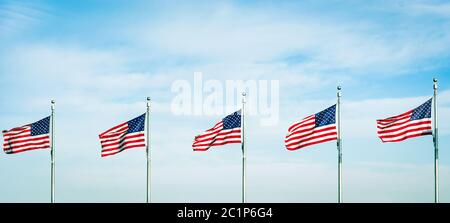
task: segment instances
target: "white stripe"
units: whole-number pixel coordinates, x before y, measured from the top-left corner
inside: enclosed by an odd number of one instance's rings
[[[241,139],[235,138],[231,138],[224,140],[216,141],[213,143],[211,144],[219,143],[239,141],[240,144],[242,142]],[[206,144],[208,145],[194,146],[193,149],[205,149],[210,147],[214,145]]]
[[[19,147],[19,146],[31,143],[43,143],[47,141],[48,142],[49,142],[49,138],[47,138],[45,139],[37,140],[24,142],[20,143],[7,143],[7,145],[3,147],[5,148],[18,147]]]
[[[300,143],[294,144],[289,143],[290,145],[291,146],[286,145],[287,148],[294,148],[307,144],[313,143],[319,141],[330,139],[336,139],[337,135],[330,135],[332,136],[328,136],[319,138],[313,140],[305,141]]]
[[[298,126],[296,125],[300,125],[301,126],[305,124],[306,123],[312,122],[315,123],[315,117],[315,116],[313,115],[309,116],[300,121],[297,122],[291,125],[288,129],[288,132],[290,128],[290,131],[295,131]],[[295,127],[295,128],[292,127],[296,126]]]
[[[240,127],[231,129],[223,130],[222,130],[214,134],[206,136],[198,136],[193,140],[197,141],[201,141],[215,138],[216,137],[220,134],[225,134],[223,133],[227,134],[235,130],[240,130]],[[233,134],[235,134],[234,132]],[[239,132],[238,134],[240,134]]]
[[[201,134],[201,135],[208,134],[209,134],[218,130],[222,128],[223,128],[223,122],[219,122],[221,123],[216,124],[214,128],[213,126],[213,128],[208,130]]]
[[[306,129],[309,129],[313,127],[315,127],[315,120],[314,120],[311,122],[305,123],[299,126],[298,126],[289,132],[302,131]]]
[[[5,138],[4,143],[14,143],[18,141],[27,140],[32,140],[36,138],[45,137],[49,137],[49,134],[45,134],[41,135],[33,136],[26,137],[15,139],[8,140],[6,139]]]
[[[403,118],[388,122],[384,123],[377,122],[377,126],[380,128],[388,127],[392,125],[393,124],[399,123],[407,121],[411,119],[412,114],[408,114],[410,115],[403,117]]]
[[[104,155],[106,155],[117,152],[118,151],[125,149],[125,146],[121,147],[120,147],[116,149],[108,151],[103,151],[103,148],[101,154]],[[136,143],[131,143],[126,145],[126,147],[141,145],[143,146],[141,147],[145,147],[146,146],[142,144],[144,144],[143,142],[140,142]],[[136,146],[135,148],[137,148]]]
[[[412,126],[399,130],[395,132],[383,133],[377,135],[380,137],[388,137],[394,135],[400,134],[409,131],[407,130],[417,129],[415,128],[429,127],[431,131],[431,129],[432,125],[430,124],[424,124],[420,125],[416,125]],[[422,130],[420,131],[425,131],[423,130]]]
[[[31,135],[31,132],[29,131],[25,132],[22,133],[9,136],[4,136],[4,140],[8,140],[8,139],[17,137]]]
[[[7,148],[4,150],[11,151],[19,151],[31,148],[38,147],[48,146],[49,148],[50,144],[49,143],[45,143],[41,145],[36,145],[28,146],[17,148]]]
[[[305,128],[300,129],[297,131],[293,132],[289,132],[287,136],[286,135],[286,140],[287,140],[293,137],[305,135],[313,132],[318,130],[318,128],[314,128],[315,124],[308,126],[303,127]]]
[[[384,138],[383,136],[383,141],[387,142],[396,140],[401,139],[407,136],[418,134],[422,134],[424,133],[431,132],[431,128],[430,130],[425,130],[410,132],[400,136],[391,138]]]
[[[143,143],[145,142],[145,136],[141,136],[143,137],[128,138],[123,141],[124,142],[113,144],[114,145],[104,146],[102,144],[102,149],[105,150],[105,149],[114,148],[118,146],[122,146],[126,143],[131,141],[140,140],[144,140],[143,142],[137,142],[139,143]],[[130,144],[126,144],[129,145],[134,144],[132,143],[128,143]],[[109,143],[104,143],[107,144],[111,144]]]
[[[240,140],[240,138],[229,138],[227,137],[238,136],[240,137],[241,135],[241,133],[231,133],[233,134],[229,134],[217,137],[213,139],[207,141],[199,142],[195,142],[194,145],[195,147],[195,144],[209,144],[214,141],[215,143],[218,142],[223,142],[229,140]],[[229,139],[226,139],[227,138]]]
[[[128,137],[134,137],[145,132],[141,131],[139,132],[131,133],[127,134],[123,134],[118,136],[106,138],[99,141],[101,141],[101,144],[108,143],[106,144],[117,142],[123,139],[127,136]],[[111,140],[112,141],[107,141],[107,140]],[[142,137],[144,137],[143,135]]]
[[[385,130],[390,130],[400,128],[408,125],[412,123],[414,123],[426,121],[431,121],[431,118],[425,118],[423,119],[415,120],[407,122],[403,124],[397,126],[393,126],[386,128],[380,128],[378,125],[378,131]]]
[[[296,143],[305,140],[307,140],[303,142],[315,141],[320,140],[320,138],[312,140],[308,140],[308,139],[313,137],[325,134],[332,133],[336,133],[337,135],[337,130],[335,129],[331,129],[326,131],[320,132],[316,132],[313,134],[306,137],[303,137],[298,139],[294,139],[290,140],[290,138],[294,137],[299,135],[297,134],[291,135],[289,138],[285,140],[286,144]],[[320,127],[320,129],[318,128],[316,128],[316,131],[321,129],[324,127]],[[336,126],[334,125],[329,125],[331,126],[327,126],[325,127]]]
[[[14,130],[10,129],[12,130],[8,130],[2,134],[16,134],[27,130],[31,130],[31,127],[29,126],[25,126],[21,127],[16,127],[21,129]]]

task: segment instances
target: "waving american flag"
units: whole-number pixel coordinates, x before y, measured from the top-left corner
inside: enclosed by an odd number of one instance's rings
[[[46,149],[50,148],[50,139],[49,135],[50,129],[50,116],[33,123],[19,127],[13,128],[9,130],[2,130],[4,140],[3,149],[5,153],[10,154],[18,153],[38,149]]]
[[[384,142],[397,142],[402,141],[409,138],[432,134],[432,128],[431,111],[432,99],[429,99],[428,101],[416,108],[402,114],[384,119],[377,120],[378,137]]]
[[[213,128],[207,130],[203,133],[195,137],[194,141],[192,146],[194,151],[205,151],[214,146],[219,146],[228,144],[233,143],[241,143],[241,112],[240,110],[234,113],[227,116],[219,122],[215,124]]]
[[[145,136],[144,132],[145,124],[145,113],[129,121],[116,126],[104,132],[99,135],[100,141],[102,147],[101,156],[103,157],[113,155],[123,151],[127,149],[135,148],[144,147],[146,146],[145,141]]]
[[[285,139],[285,145],[288,150],[295,150],[312,145],[330,141],[337,139],[336,116],[336,105],[334,105],[320,112],[306,117],[300,121],[295,123],[289,127],[287,135]]]

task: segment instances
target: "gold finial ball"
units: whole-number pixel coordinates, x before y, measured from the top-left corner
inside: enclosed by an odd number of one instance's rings
[[[337,86],[337,90],[341,90],[342,89],[341,86]]]

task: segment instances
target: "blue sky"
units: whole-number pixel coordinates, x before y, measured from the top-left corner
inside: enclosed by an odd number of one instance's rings
[[[327,143],[293,152],[285,150],[283,143],[287,128],[293,122],[335,103],[336,85],[343,85],[344,202],[433,202],[433,150],[431,137],[416,138],[400,143],[382,144],[375,134],[375,119],[401,113],[419,105],[432,96],[432,77],[439,78],[441,197],[442,202],[450,202],[450,151],[446,148],[450,143],[450,3],[443,1],[143,1],[0,1],[0,128],[7,129],[35,121],[49,114],[49,100],[56,99],[57,145],[56,202],[145,202],[145,150],[130,150],[108,158],[101,158],[97,135],[111,126],[145,113],[145,98],[150,95],[153,99],[152,138],[152,193],[154,202],[240,202],[240,145],[229,145],[201,153],[194,153],[191,148],[193,137],[214,124],[222,116],[176,116],[170,112],[170,103],[175,94],[170,91],[174,80],[192,81],[194,72],[202,72],[205,80],[280,80],[280,121],[276,126],[261,127],[257,117],[248,117],[248,202],[336,202],[337,161],[335,143]],[[0,202],[47,202],[49,198],[50,168],[49,151],[42,150],[13,155],[0,154]]]

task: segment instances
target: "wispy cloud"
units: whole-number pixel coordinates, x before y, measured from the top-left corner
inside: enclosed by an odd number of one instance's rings
[[[0,37],[11,35],[19,32],[40,22],[42,18],[48,14],[47,10],[40,5],[29,2],[7,1],[0,4]]]

